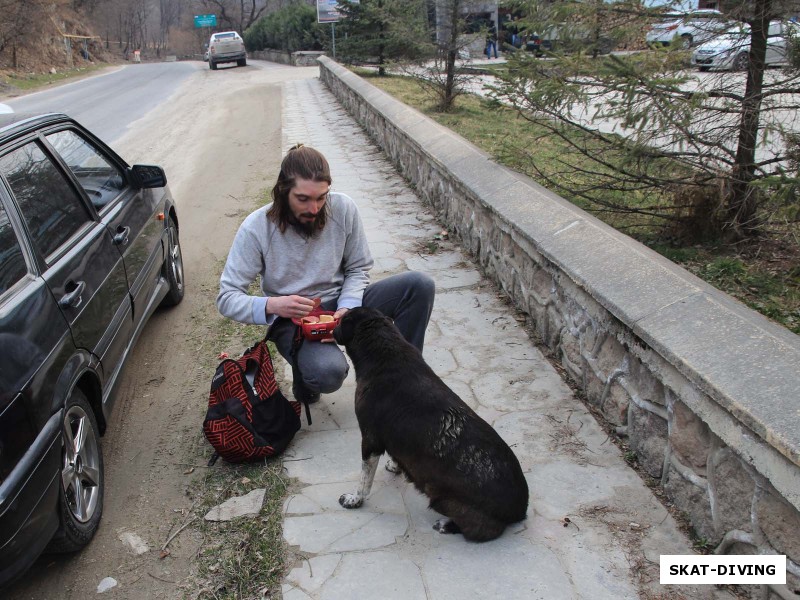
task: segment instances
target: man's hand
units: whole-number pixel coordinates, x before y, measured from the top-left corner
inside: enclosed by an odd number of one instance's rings
[[[340,308],[333,315],[335,321],[340,319],[348,312],[349,308]],[[332,337],[330,338],[320,340],[321,343],[336,343]]]
[[[315,305],[314,300],[296,295],[289,296],[280,296],[270,297],[267,302],[266,308],[268,314],[274,314],[280,317],[292,319],[295,318],[301,318],[309,314]]]

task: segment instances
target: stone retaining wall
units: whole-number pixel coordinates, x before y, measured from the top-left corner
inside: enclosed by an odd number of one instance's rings
[[[421,197],[429,202],[482,268],[531,319],[543,342],[552,350],[592,404],[624,435],[644,470],[660,481],[671,501],[689,516],[698,536],[714,545],[718,553],[786,553],[789,566],[788,585],[763,589],[764,598],[795,598],[800,582],[800,338],[749,309],[639,243],[623,235],[529,179],[494,163],[479,149],[417,111],[397,101],[328,58],[319,58],[321,79],[380,146]]]
[[[268,49],[266,50],[248,52],[248,56],[254,59],[262,60],[295,66],[313,66],[317,64],[317,58],[325,54],[321,51],[298,51],[291,53]]]

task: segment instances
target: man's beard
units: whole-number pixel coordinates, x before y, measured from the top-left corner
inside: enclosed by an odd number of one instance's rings
[[[312,221],[304,222],[299,221],[293,214],[289,215],[288,221],[291,226],[299,235],[305,239],[309,239],[316,236],[322,229],[319,224],[323,213],[321,211]]]

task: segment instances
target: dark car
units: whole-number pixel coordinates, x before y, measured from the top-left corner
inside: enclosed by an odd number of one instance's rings
[[[43,551],[76,551],[92,539],[101,518],[104,493],[103,461],[99,437],[104,434],[121,370],[147,320],[159,305],[177,305],[184,295],[183,266],[178,236],[178,219],[162,168],[156,166],[127,164],[107,146],[69,117],[61,114],[28,115],[0,114],[0,586],[11,581],[26,570]]]

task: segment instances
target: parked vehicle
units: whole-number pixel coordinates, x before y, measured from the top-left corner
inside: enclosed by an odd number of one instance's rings
[[[666,14],[662,21],[653,25],[646,35],[646,44],[651,45],[669,45],[673,43],[678,43],[684,48],[689,48],[709,40],[719,33],[729,29],[732,24],[720,11],[712,9],[699,9],[694,11]]]
[[[580,26],[568,27],[564,26],[558,27],[553,26],[545,34],[541,35],[537,33],[530,34],[526,41],[525,48],[538,56],[555,51],[564,52],[585,51],[593,46],[594,42],[590,33],[584,28]],[[607,54],[613,51],[616,45],[610,37],[603,35],[597,41],[597,48],[600,54]]]
[[[210,69],[216,70],[218,64],[225,63],[236,62],[238,66],[246,66],[247,62],[246,52],[244,42],[240,35],[233,31],[212,34],[209,42],[208,55],[208,61]]]
[[[0,116],[0,587],[23,573],[43,551],[76,551],[90,542],[101,520],[105,485],[100,437],[105,432],[120,372],[148,318],[159,307],[180,304],[184,294],[183,264],[178,234],[178,218],[163,169],[152,165],[129,165],[91,133],[64,114],[21,115],[4,114]]]
[[[743,24],[730,30],[699,46],[692,55],[692,64],[702,71],[715,70],[744,70],[748,67],[750,46],[750,25]],[[788,64],[793,40],[800,36],[800,26],[793,22],[784,22],[776,20],[770,22],[768,29],[767,46],[765,58],[765,65],[770,66]]]

